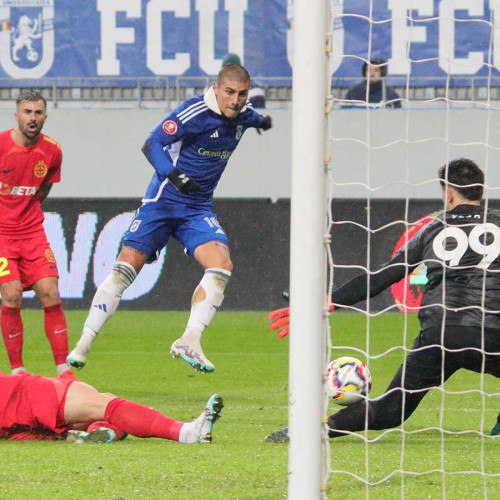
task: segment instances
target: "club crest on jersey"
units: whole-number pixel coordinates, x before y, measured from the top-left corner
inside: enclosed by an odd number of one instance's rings
[[[243,131],[243,126],[241,125],[237,125],[236,132],[236,136],[234,137],[238,140],[241,139]]]
[[[138,229],[142,221],[137,219],[135,219],[131,225],[129,231],[132,232],[136,232]]]
[[[51,249],[50,248],[46,248],[48,249],[45,249],[45,256],[48,262],[52,263],[56,263],[54,255]]]
[[[54,60],[54,6],[55,0],[0,0],[0,23],[2,27],[0,34],[0,64],[8,75],[15,78],[36,78],[43,77],[52,67]]]
[[[41,160],[35,165],[34,170],[34,175],[38,178],[42,178],[46,176],[48,171],[48,169],[43,160]]]
[[[177,123],[172,120],[168,120],[163,123],[163,124],[162,128],[165,133],[169,135],[173,135],[177,132],[178,128]]]
[[[12,187],[8,184],[4,182],[2,183],[0,183],[0,194],[6,195],[10,194],[11,188]]]

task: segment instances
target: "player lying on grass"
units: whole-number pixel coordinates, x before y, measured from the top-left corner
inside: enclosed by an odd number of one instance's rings
[[[486,373],[500,378],[500,211],[480,207],[484,183],[484,174],[472,160],[458,158],[438,170],[445,209],[437,218],[426,225],[384,266],[370,276],[368,292],[366,275],[358,276],[333,292],[331,299],[334,306],[349,306],[376,295],[407,276],[424,261],[427,268],[428,283],[424,291],[419,316],[421,331],[414,341],[413,347],[398,370],[383,396],[375,401],[362,401],[339,411],[328,419],[329,437],[337,437],[365,429],[378,430],[399,426],[414,412],[420,402],[430,389],[441,385],[456,371],[463,368],[479,373]],[[289,308],[270,312],[271,326],[282,337],[289,332]],[[288,440],[287,429],[281,429],[267,437],[268,441]],[[491,431],[492,436],[500,434],[500,416]]]
[[[37,376],[24,372],[14,375],[8,375],[0,372],[0,438],[15,440],[53,440],[69,438],[78,442],[102,442],[107,443],[122,439],[128,434],[141,438],[154,437],[178,441],[182,443],[211,442],[214,423],[220,418],[223,405],[222,399],[217,393],[211,396],[202,414],[192,422],[186,423],[172,419],[152,408],[105,393],[100,393],[93,387],[80,381],[69,370],[57,378]]]

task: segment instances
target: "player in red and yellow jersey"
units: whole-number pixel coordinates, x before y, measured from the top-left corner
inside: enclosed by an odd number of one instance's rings
[[[41,440],[70,439],[74,442],[100,442],[107,443],[123,439],[128,434],[138,437],[154,437],[178,441],[182,443],[211,443],[214,424],[221,416],[224,401],[219,394],[213,394],[209,399],[201,415],[192,422],[187,423],[173,419],[150,407],[117,397],[113,394],[98,392],[94,387],[79,381],[69,369],[57,378],[51,378],[24,373],[9,375],[0,372],[0,439],[21,440]]]
[[[18,127],[0,133],[0,290],[2,301],[0,324],[13,374],[25,370],[22,357],[23,339],[23,325],[20,312],[23,290],[34,290],[44,310],[44,321],[45,331],[52,348],[58,375],[69,369],[65,361],[68,351],[67,325],[59,294],[57,265],[46,236],[43,224],[44,216],[40,204],[48,195],[53,184],[60,181],[62,157],[62,152],[59,144],[41,132],[47,117],[45,99],[38,91],[29,90],[21,93],[18,99],[15,117]]]

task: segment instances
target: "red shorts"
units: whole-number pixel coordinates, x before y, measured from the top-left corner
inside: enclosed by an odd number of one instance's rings
[[[72,427],[64,420],[64,408],[68,389],[76,378],[50,378],[28,374],[8,375],[0,373],[0,438],[27,429],[33,432],[47,433],[49,430],[56,434],[63,434]]]
[[[24,290],[30,289],[34,283],[45,277],[59,277],[56,262],[48,241],[44,232],[38,233],[38,235],[24,239],[11,239],[0,236],[0,285],[6,282],[20,280]]]

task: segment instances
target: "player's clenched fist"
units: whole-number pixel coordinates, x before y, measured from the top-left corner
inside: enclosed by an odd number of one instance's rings
[[[180,193],[187,194],[198,191],[200,189],[198,184],[193,180],[185,174],[175,167],[167,176],[169,180],[172,184]]]

